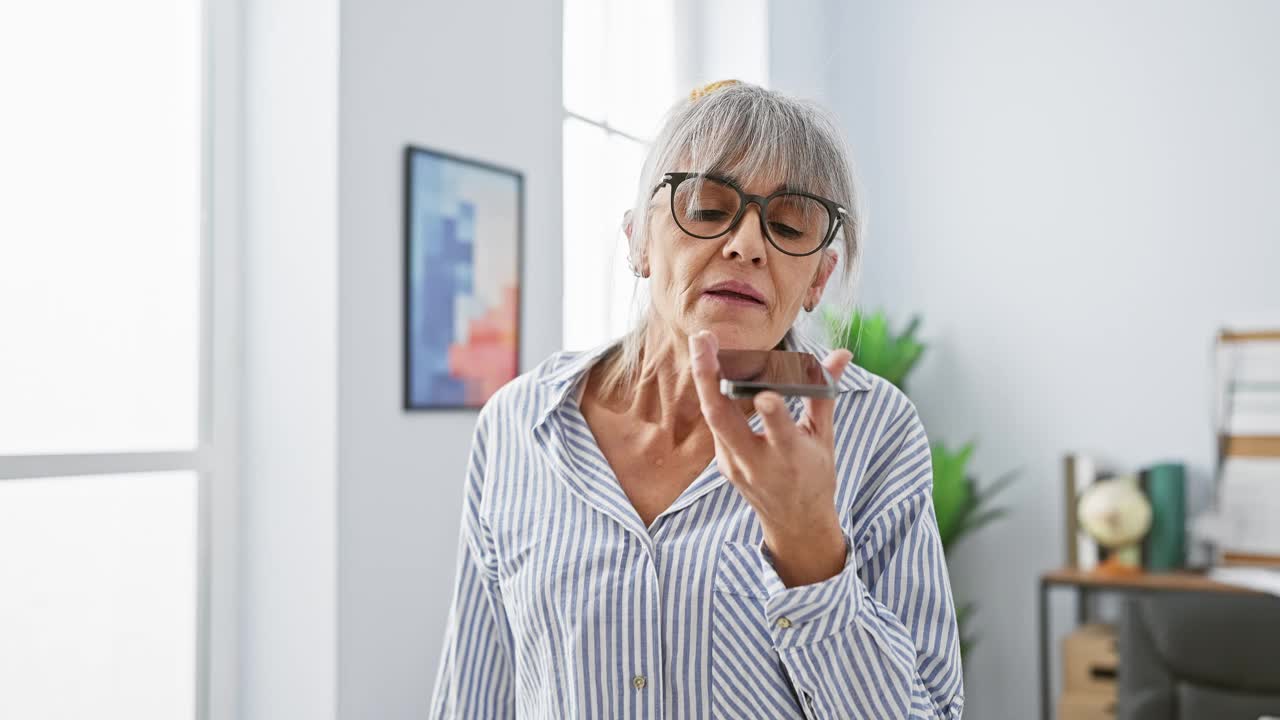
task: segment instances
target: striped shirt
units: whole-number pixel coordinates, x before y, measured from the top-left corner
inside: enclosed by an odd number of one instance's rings
[[[614,343],[588,350],[558,352],[500,389],[481,409],[470,448],[452,599],[431,706],[431,718],[613,719],[790,718],[845,720],[856,718],[959,718],[964,700],[956,618],[931,498],[932,468],[927,437],[912,401],[887,381],[850,363],[839,379],[835,415],[836,501],[845,535],[846,563],[840,574],[821,582],[787,588],[775,572],[756,513],[712,461],[647,528],[613,474],[579,408],[589,369]],[[829,349],[790,331],[782,347],[826,357]],[[802,399],[789,396],[786,403],[797,420],[803,410]],[[763,420],[754,413],[749,424],[760,433]]]

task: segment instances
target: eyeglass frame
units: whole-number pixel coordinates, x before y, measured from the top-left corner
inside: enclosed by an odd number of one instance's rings
[[[754,202],[758,208],[764,237],[778,251],[793,257],[804,257],[820,251],[829,245],[834,238],[840,223],[848,214],[845,208],[832,200],[804,191],[781,189],[765,196],[746,193],[737,184],[725,177],[711,173],[689,172],[669,172],[663,174],[663,180],[652,190],[651,197],[664,185],[671,185],[669,204],[673,219],[684,233],[700,239],[712,239],[720,237],[732,231],[744,216],[747,205]],[[674,204],[675,192],[680,183],[695,177],[703,177],[726,185],[738,193],[740,202],[737,212],[723,231],[711,236],[702,236],[688,231],[678,221]],[[823,240],[814,249],[804,253],[792,253],[782,248],[774,240],[765,220],[767,216],[767,207],[770,200],[780,195],[800,195],[814,200],[825,206],[829,216],[829,225]]]

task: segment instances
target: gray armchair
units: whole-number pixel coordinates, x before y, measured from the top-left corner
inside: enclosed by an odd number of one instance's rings
[[[1122,612],[1118,639],[1120,656],[1118,679],[1117,720],[1253,720],[1266,715],[1280,716],[1280,598],[1265,596],[1201,594],[1162,594],[1127,597]]]

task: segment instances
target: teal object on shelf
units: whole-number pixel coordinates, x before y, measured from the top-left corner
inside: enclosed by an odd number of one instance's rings
[[[1152,506],[1153,516],[1151,528],[1143,543],[1143,562],[1145,569],[1156,572],[1180,569],[1186,566],[1186,493],[1185,466],[1180,463],[1159,463],[1146,468],[1141,473],[1142,486]]]

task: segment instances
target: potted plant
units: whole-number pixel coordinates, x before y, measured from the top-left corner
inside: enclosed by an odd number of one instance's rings
[[[1017,471],[1008,472],[982,487],[966,468],[976,444],[973,440],[954,450],[939,441],[932,441],[931,448],[933,475],[933,505],[944,552],[948,554],[959,540],[1004,515],[1008,509],[992,506],[992,500],[1016,478]],[[824,309],[823,318],[832,346],[849,349],[853,354],[852,362],[892,383],[905,393],[907,377],[919,360],[926,346],[916,337],[920,324],[919,316],[913,316],[902,332],[894,332],[882,309],[868,316],[858,311],[849,319]],[[960,628],[962,655],[972,648],[976,639],[964,629],[975,608],[973,602],[957,603],[956,615]]]

